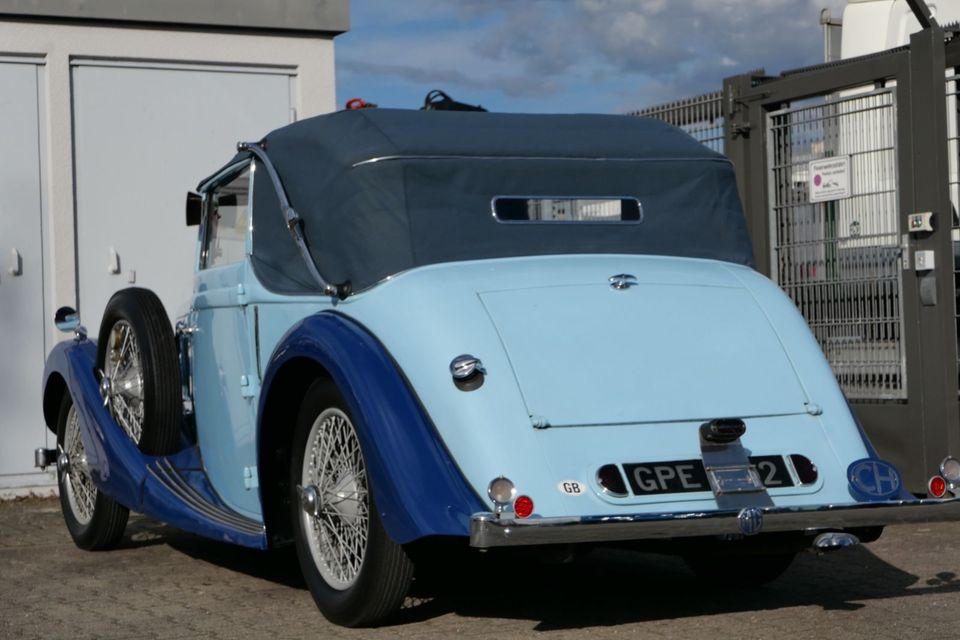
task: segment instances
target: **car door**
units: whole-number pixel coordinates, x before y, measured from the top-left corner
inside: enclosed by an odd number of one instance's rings
[[[205,471],[213,486],[227,505],[244,516],[260,519],[261,511],[256,476],[255,416],[259,385],[251,327],[253,310],[247,306],[244,284],[251,247],[251,199],[253,168],[247,161],[230,168],[205,194],[204,216],[194,295],[189,315],[191,350],[190,362],[197,436]]]

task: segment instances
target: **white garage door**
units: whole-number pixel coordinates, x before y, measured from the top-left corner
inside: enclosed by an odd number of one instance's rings
[[[293,121],[292,96],[295,80],[290,70],[104,63],[80,62],[72,68],[76,176],[79,306],[83,322],[95,336],[106,301],[116,290],[130,286],[146,287],[158,293],[172,319],[191,294],[196,228],[184,227],[184,194],[230,158],[238,140],[258,140],[270,130]]]
[[[0,352],[2,359],[0,370],[0,488],[22,487],[49,483],[49,476],[39,474],[33,468],[33,448],[54,445],[48,438],[41,412],[41,379],[44,357],[43,260],[42,249],[41,130],[43,99],[42,66],[26,61],[21,62],[5,61],[0,57],[0,136],[3,148],[0,158]]]

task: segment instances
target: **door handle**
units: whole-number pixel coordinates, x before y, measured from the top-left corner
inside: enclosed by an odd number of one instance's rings
[[[22,258],[19,252],[16,248],[11,248],[10,253],[10,261],[8,271],[12,276],[18,276],[22,275]]]
[[[120,259],[114,247],[110,247],[108,254],[108,258],[107,269],[109,274],[114,275],[120,273]]]

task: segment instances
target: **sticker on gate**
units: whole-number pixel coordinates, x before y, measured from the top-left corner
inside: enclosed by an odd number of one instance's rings
[[[560,481],[557,486],[560,492],[569,496],[580,496],[586,494],[586,487],[582,482],[571,480]]]
[[[831,201],[846,198],[851,195],[850,174],[850,156],[836,156],[808,162],[809,186],[808,184],[809,202],[814,203]]]

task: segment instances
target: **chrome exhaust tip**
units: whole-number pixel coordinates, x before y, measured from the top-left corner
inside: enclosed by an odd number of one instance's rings
[[[818,535],[813,542],[812,549],[818,553],[824,553],[834,551],[859,545],[861,540],[854,535],[843,532],[826,532]]]

